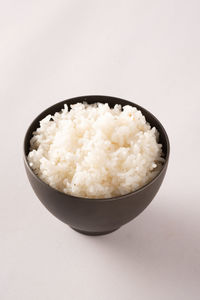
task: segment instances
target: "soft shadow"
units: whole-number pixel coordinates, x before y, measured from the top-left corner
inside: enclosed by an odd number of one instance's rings
[[[117,231],[108,235],[95,238],[94,242],[105,251],[113,253],[118,261],[122,261],[131,266],[134,266],[136,262],[145,268],[149,273],[157,269],[157,275],[165,273],[166,279],[172,280],[178,278],[181,285],[188,284],[199,290],[200,270],[200,227],[197,212],[187,210],[182,207],[177,211],[169,210],[165,209],[164,205],[159,204],[159,206],[153,205],[137,218]],[[94,239],[90,237],[87,239]]]

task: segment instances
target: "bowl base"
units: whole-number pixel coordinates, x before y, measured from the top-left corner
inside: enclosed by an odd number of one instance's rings
[[[113,232],[120,228],[121,227],[116,228],[112,230],[100,232],[96,232],[80,230],[73,227],[70,227],[77,232],[85,235],[92,236],[105,235]]]

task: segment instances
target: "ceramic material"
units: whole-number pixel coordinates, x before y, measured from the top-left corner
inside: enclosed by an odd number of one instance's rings
[[[28,178],[35,193],[44,206],[56,217],[70,226],[78,232],[90,235],[97,235],[110,233],[133,219],[141,213],[150,203],[158,191],[166,173],[168,163],[170,147],[168,137],[165,130],[161,124],[150,112],[136,104],[122,99],[106,96],[84,96],[74,98],[60,102],[50,107],[41,113],[31,124],[27,131],[24,142],[24,162]],[[60,111],[63,108],[64,104],[72,104],[85,101],[90,104],[98,102],[107,103],[112,107],[116,104],[135,106],[138,109],[145,115],[147,121],[158,129],[160,136],[159,142],[163,144],[163,150],[166,160],[161,171],[152,181],[136,191],[122,196],[105,199],[92,199],[76,197],[59,192],[42,181],[34,174],[27,161],[27,155],[29,151],[30,144],[30,140],[32,136],[32,132],[39,126],[39,121],[49,114],[53,114]]]

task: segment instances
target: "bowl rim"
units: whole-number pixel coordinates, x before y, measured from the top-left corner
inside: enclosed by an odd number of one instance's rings
[[[92,201],[99,202],[97,201],[105,202],[114,201],[126,198],[137,194],[141,192],[147,188],[154,183],[157,179],[165,170],[168,164],[170,152],[170,144],[168,136],[164,127],[158,119],[149,111],[143,107],[134,102],[128,100],[113,96],[103,95],[86,95],[82,96],[78,96],[74,97],[64,100],[58,102],[48,107],[35,117],[28,127],[26,131],[23,143],[23,156],[24,162],[29,171],[33,177],[43,185],[64,196],[69,197],[75,200]],[[91,198],[75,196],[65,193],[54,188],[45,182],[36,175],[30,166],[27,159],[26,150],[26,146],[29,141],[28,137],[30,130],[34,123],[40,121],[41,119],[40,117],[47,111],[59,105],[70,104],[66,103],[77,99],[77,103],[80,102],[87,102],[87,98],[95,98],[93,97],[103,98],[108,98],[107,102],[109,105],[109,98],[111,99],[123,101],[127,102],[126,106],[127,105],[135,106],[137,109],[141,110],[146,119],[145,113],[149,114],[159,125],[162,130],[164,138],[166,142],[166,146],[165,161],[163,164],[161,169],[157,175],[150,181],[141,187],[134,191],[123,195],[107,198]],[[100,102],[102,102],[98,101],[95,103]]]

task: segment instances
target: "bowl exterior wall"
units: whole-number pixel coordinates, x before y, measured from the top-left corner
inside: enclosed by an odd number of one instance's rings
[[[123,197],[117,198],[113,200],[102,200],[71,197],[53,189],[36,178],[30,171],[25,163],[25,166],[28,178],[35,193],[44,206],[56,217],[65,223],[74,228],[81,231],[92,232],[90,233],[112,231],[115,229],[120,227],[133,219],[143,211],[148,206],[155,196],[164,178],[167,166],[163,169],[162,173],[158,176],[154,182],[141,190],[139,190],[133,194],[128,194]]]

